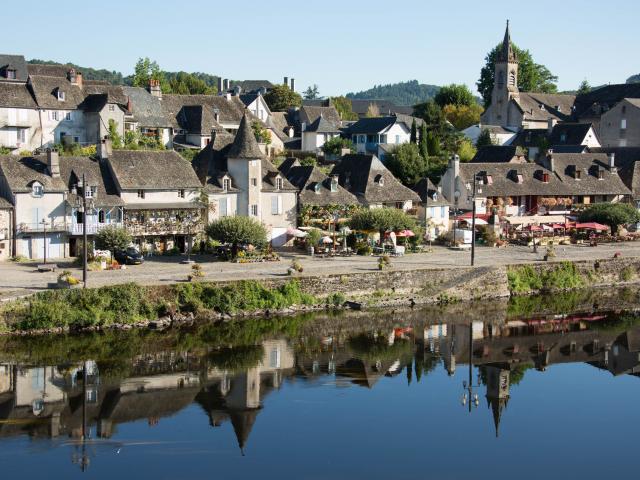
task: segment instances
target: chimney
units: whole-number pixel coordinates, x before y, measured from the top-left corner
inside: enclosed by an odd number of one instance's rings
[[[127,96],[127,112],[128,114],[132,114],[133,113],[133,109],[131,100],[129,96]]]
[[[227,92],[225,93],[225,97],[227,101],[231,101],[232,96],[231,93]]]
[[[289,86],[289,80],[287,76],[284,77],[284,82],[283,82],[285,86]]]
[[[229,81],[228,79],[224,79],[223,84],[223,89],[226,93],[227,90],[229,90]]]
[[[97,155],[100,160],[106,160],[111,156],[112,152],[112,139],[108,136],[104,136],[97,145]]]
[[[293,138],[294,134],[294,128],[292,126],[288,126],[287,129],[287,133],[289,138]]]
[[[49,173],[52,178],[60,178],[60,170],[59,155],[58,151],[54,148],[47,148],[46,152],[47,154],[47,162]]]
[[[554,171],[555,173],[555,164],[553,156],[553,151],[552,149],[548,149],[547,161],[549,170],[553,173]]]
[[[210,139],[210,143],[213,148],[214,144],[217,133],[214,127],[211,131]]]
[[[82,89],[83,87],[83,77],[82,72],[77,72],[76,75],[76,83],[78,87]]]
[[[550,134],[557,123],[557,120],[553,118],[549,118],[548,121],[548,126],[547,131],[548,129],[548,134]]]
[[[149,84],[149,93],[154,96],[160,99],[162,99],[162,94],[159,80],[155,79],[150,79]]]
[[[290,83],[290,87],[292,91],[295,91],[295,78],[291,78]]]
[[[301,132],[304,132],[306,129],[306,122],[301,122]]]
[[[608,158],[608,162],[611,173],[616,173],[617,171],[617,169],[615,163],[615,154],[614,152],[610,152],[607,154]]]
[[[218,77],[217,82],[218,94],[221,94],[224,88],[224,81],[222,77]]]

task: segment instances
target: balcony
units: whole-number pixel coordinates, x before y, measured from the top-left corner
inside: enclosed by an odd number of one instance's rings
[[[34,233],[41,233],[45,230],[45,226],[40,222],[36,223],[22,223],[18,224],[17,228],[17,232],[21,234]],[[69,225],[65,222],[46,222],[46,232],[62,232],[67,231]]]
[[[108,223],[91,223],[87,224],[87,235],[94,235],[103,228],[109,226],[121,227],[124,225],[119,222],[112,222]],[[68,225],[67,233],[74,236],[79,235],[83,235],[83,223],[75,223]]]

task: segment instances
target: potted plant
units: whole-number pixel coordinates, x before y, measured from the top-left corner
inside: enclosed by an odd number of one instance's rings
[[[58,275],[58,288],[73,288],[81,284],[80,280],[73,276],[72,272],[65,270]]]
[[[196,281],[201,279],[205,276],[205,272],[203,270],[201,265],[197,263],[195,263],[191,265],[191,272],[187,277],[190,282]]]
[[[378,260],[378,268],[379,270],[383,270],[384,268],[392,266],[391,265],[391,261],[389,256],[387,255],[382,255]]]
[[[548,244],[544,258],[545,262],[556,257],[555,246],[551,243],[552,244]]]

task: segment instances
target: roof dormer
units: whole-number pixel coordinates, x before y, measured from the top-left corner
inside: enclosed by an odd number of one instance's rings
[[[384,179],[382,174],[379,174],[375,176],[374,181],[377,185],[382,186],[384,186]]]
[[[59,102],[60,101],[65,101],[65,96],[66,98],[65,92],[59,87],[57,87],[55,91],[55,94]]]

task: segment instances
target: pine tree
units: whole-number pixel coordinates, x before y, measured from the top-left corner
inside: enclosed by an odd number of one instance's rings
[[[417,142],[417,130],[415,118],[414,118],[411,125],[410,142],[414,144],[418,143]]]
[[[420,130],[419,147],[420,155],[426,160],[431,152],[428,147],[428,136],[426,124],[424,121],[421,125]]]
[[[440,156],[440,146],[438,137],[436,136],[434,132],[429,132],[427,136],[427,149],[429,154],[433,156]]]

